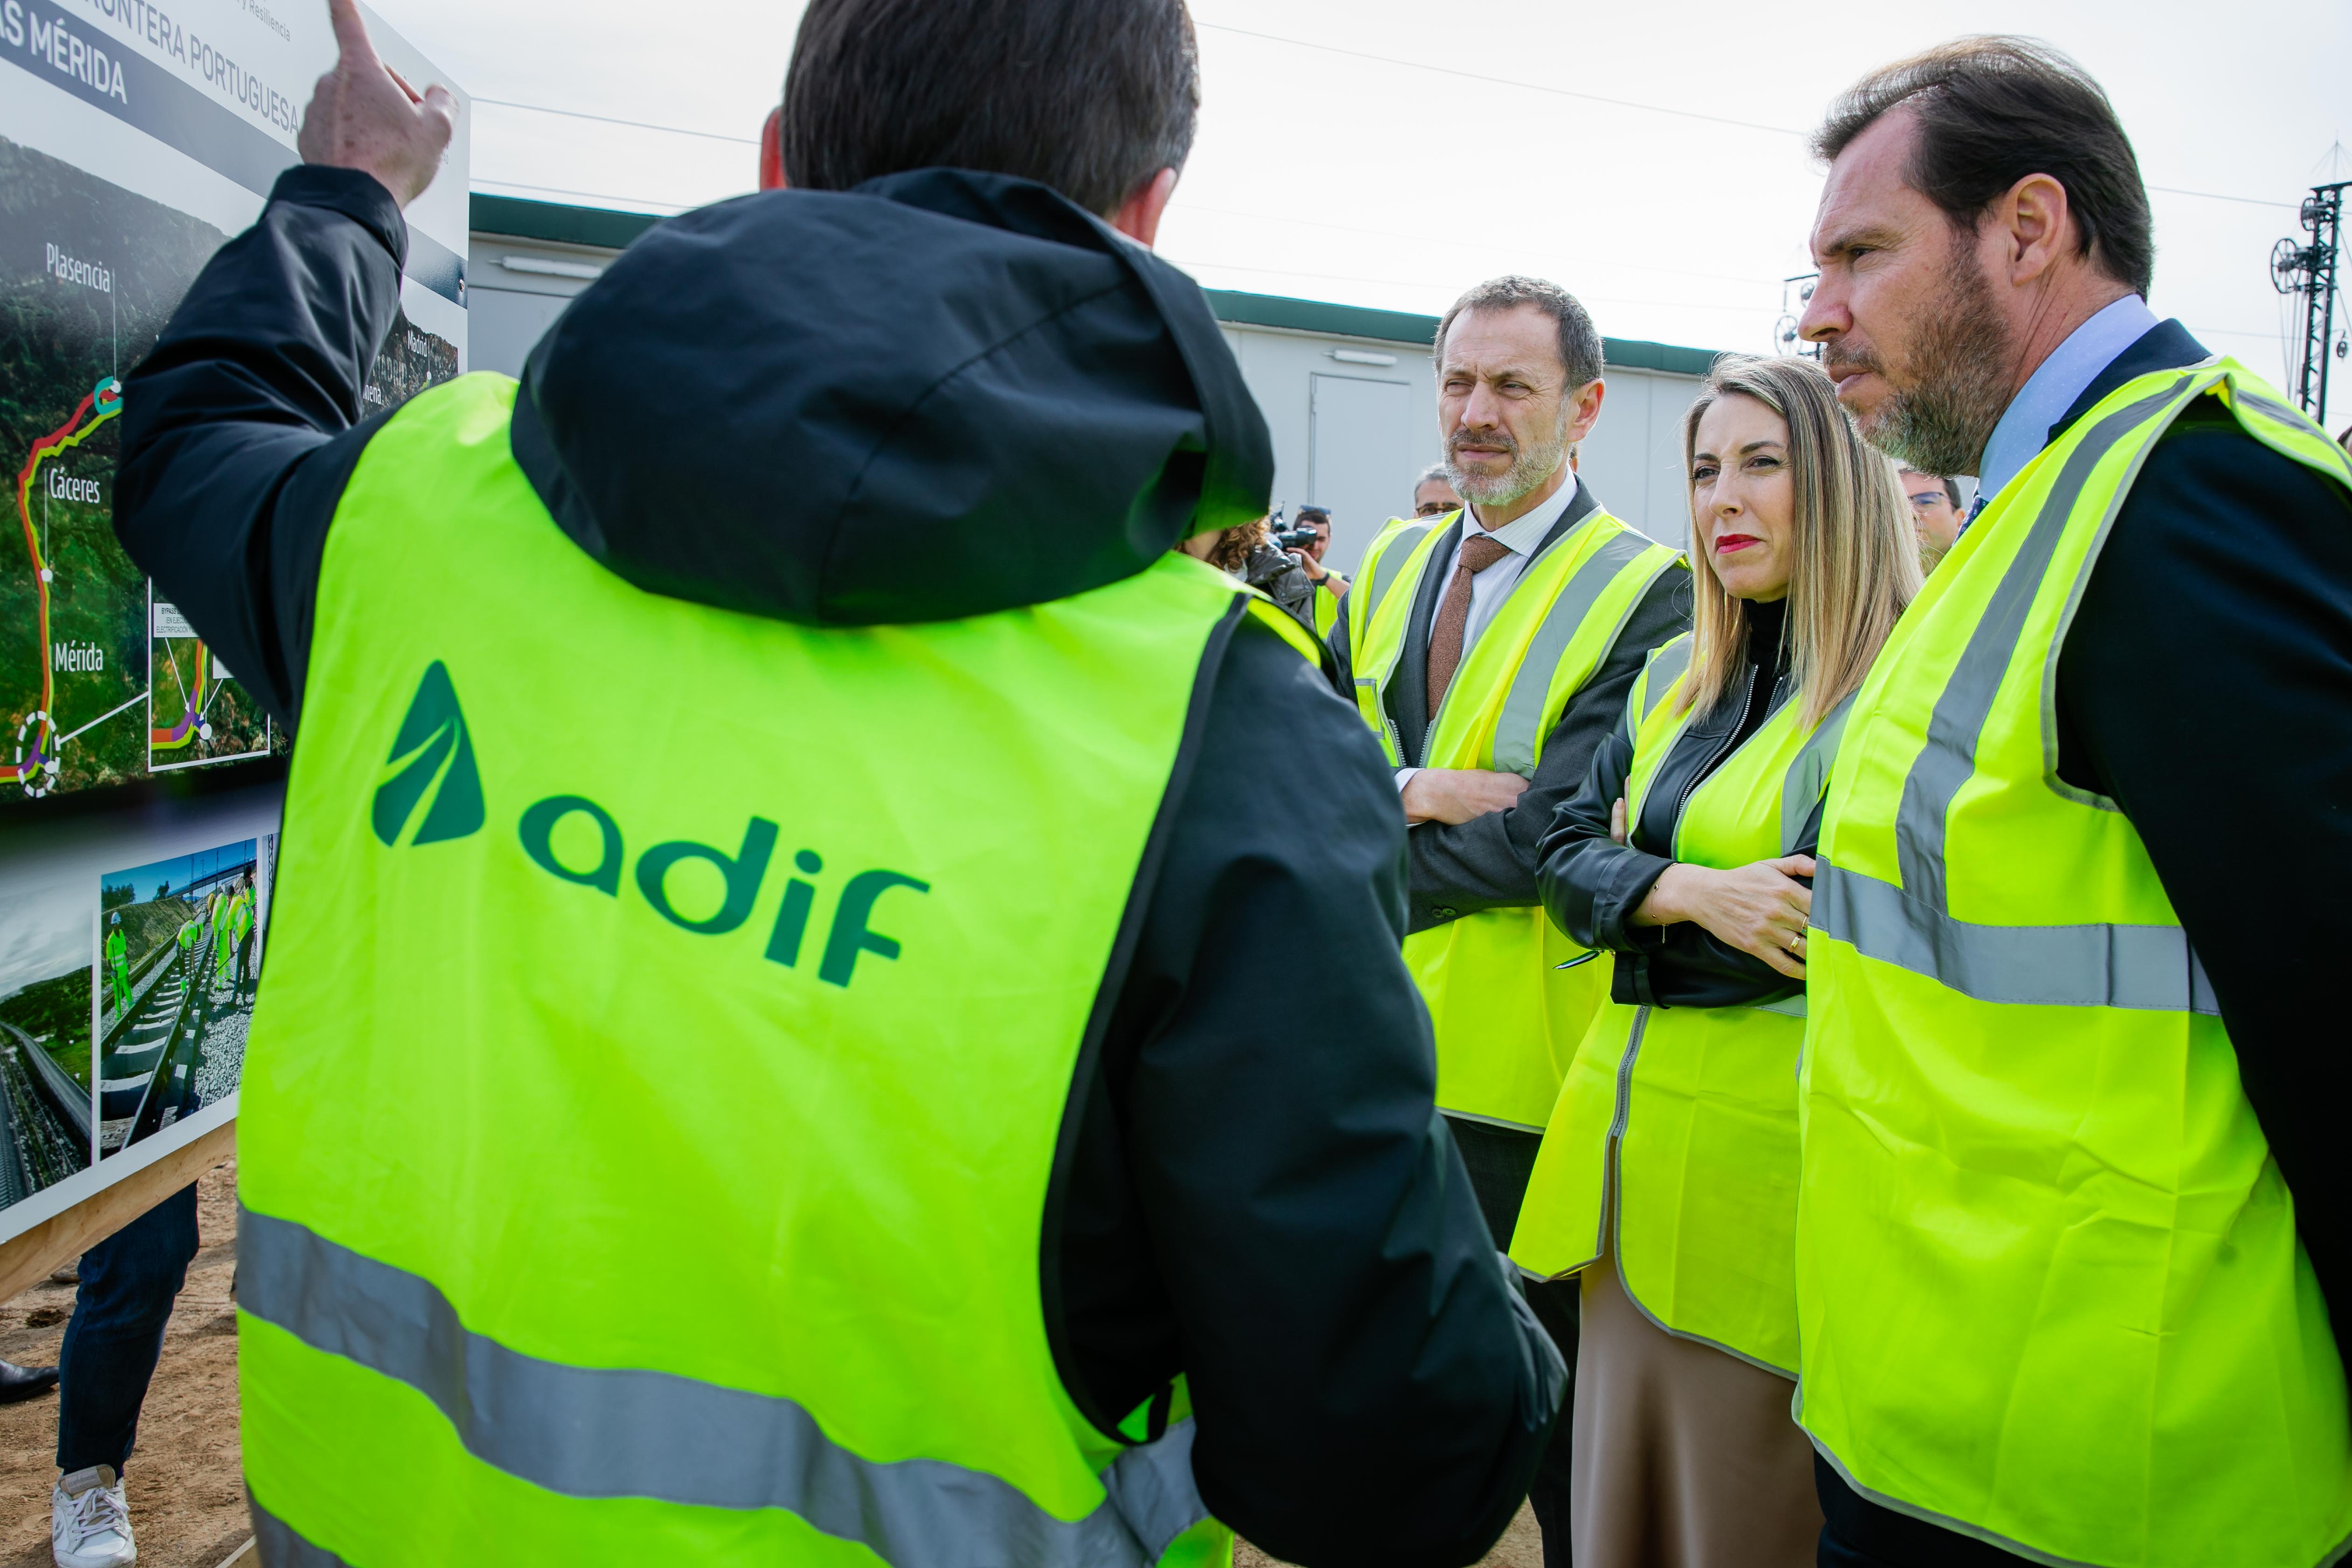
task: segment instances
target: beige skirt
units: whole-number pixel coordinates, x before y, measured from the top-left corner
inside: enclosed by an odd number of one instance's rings
[[[1641,1312],[1624,1290],[1612,1256],[1605,1256],[1581,1274],[1582,1328],[1577,1361],[1572,1418],[1571,1524],[1576,1568],[1812,1568],[1823,1520],[1815,1496],[1811,1443],[1790,1416],[1792,1383],[1724,1352],[1665,1332]]]

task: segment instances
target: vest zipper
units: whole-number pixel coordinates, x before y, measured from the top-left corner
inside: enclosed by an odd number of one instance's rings
[[[1605,1144],[1604,1186],[1601,1233],[1595,1257],[1608,1252],[1617,1240],[1621,1138],[1630,1120],[1630,1082],[1645,1029],[1651,1008],[1645,1005],[1637,1009],[1628,1044],[1618,1068],[1614,1109]]]
[[[1679,792],[1669,822],[1668,853],[1670,858],[1678,847],[1680,823],[1691,796],[1726,754],[1745,722],[1746,715],[1754,701],[1752,678],[1745,686],[1742,707],[1735,721]]]

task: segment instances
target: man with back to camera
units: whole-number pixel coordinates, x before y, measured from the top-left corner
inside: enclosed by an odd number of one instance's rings
[[[361,378],[396,307],[403,222],[451,132],[446,94],[413,105],[373,57],[352,0],[333,5],[341,50],[264,217],[212,261],[130,387],[118,526],[130,548],[299,737],[240,1130],[243,1446],[264,1562],[1214,1563],[1229,1552],[1223,1522],[1302,1563],[1470,1563],[1503,1530],[1549,1434],[1565,1373],[1502,1268],[1432,1100],[1430,1035],[1401,961],[1404,865],[1392,781],[1291,621],[1170,547],[1264,514],[1272,466],[1265,431],[1199,289],[1147,248],[1189,145],[1199,100],[1190,20],[1176,0],[814,0],[800,25],[777,143],[790,185],[663,223],[575,299],[515,383],[471,375],[359,424]],[[1310,995],[1255,958],[1305,944],[1356,984]],[[1262,802],[1313,796],[1326,815],[1303,837]],[[613,769],[613,746],[651,742],[663,766]],[[690,1299],[656,1258],[697,1260]]]
[[[1507,1245],[1564,1068],[1610,984],[1608,971],[1558,932],[1538,905],[1535,850],[1558,803],[1577,789],[1650,650],[1688,627],[1690,598],[1680,556],[1613,519],[1569,466],[1568,454],[1599,419],[1604,391],[1601,339],[1580,303],[1549,281],[1508,276],[1473,287],[1441,321],[1436,338],[1440,428],[1454,488],[1471,505],[1460,514],[1393,521],[1366,553],[1332,647],[1347,690],[1385,748],[1410,828],[1407,959],[1434,1020],[1440,1108],[1447,1113],[1494,1237]],[[1568,1443],[1563,1430],[1530,1491],[1551,1564],[1568,1562]],[[1570,1282],[1528,1284],[1529,1300],[1573,1364],[1577,1288]]]
[[[1439,517],[1463,509],[1463,501],[1454,490],[1448,465],[1442,461],[1428,466],[1417,478],[1413,491],[1412,516],[1423,519]]]
[[[2341,1037],[2314,1025],[2338,1016],[2342,889],[2352,879],[2352,463],[2273,388],[2150,312],[2151,217],[2133,149],[2097,83],[2045,45],[1969,37],[1871,74],[1836,102],[1814,145],[1831,165],[1811,242],[1822,276],[1801,324],[1869,437],[1921,471],[1976,474],[1988,501],[1896,629],[1854,703],[1832,774],[1812,902],[1799,1252],[1803,1422],[1817,1447],[1825,1564],[1942,1565],[2070,1562],[2134,1568],[2306,1568],[2338,1558],[2352,1528],[2345,1380],[2327,1310],[2352,1299]],[[2237,822],[2291,856],[2247,854]]]
[[[1956,479],[1927,474],[1908,466],[1898,464],[1900,480],[1912,513],[1924,573],[1932,573],[1956,542],[1963,524],[1960,490]]]

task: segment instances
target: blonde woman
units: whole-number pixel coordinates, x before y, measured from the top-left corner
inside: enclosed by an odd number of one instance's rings
[[[1799,1163],[1796,1066],[1803,1031],[1804,939],[1821,800],[1847,702],[1920,580],[1912,523],[1891,464],[1862,443],[1821,368],[1804,358],[1722,360],[1684,421],[1696,598],[1694,633],[1657,649],[1632,692],[1624,721],[1545,838],[1538,883],[1551,918],[1579,943],[1614,953],[1612,998],[1579,1047],[1549,1126],[1510,1250],[1522,1268],[1548,1279],[1580,1272],[1583,1321],[1572,1414],[1574,1559],[1580,1568],[1794,1568],[1812,1563],[1820,1527],[1808,1442],[1789,1414],[1798,1342],[1792,1259]]]

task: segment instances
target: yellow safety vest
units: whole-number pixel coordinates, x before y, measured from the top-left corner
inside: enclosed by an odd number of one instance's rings
[[[2194,403],[2210,397],[2254,439],[2352,489],[2352,466],[2324,433],[2233,360],[2132,379],[2099,403],[2007,486],[1926,584],[1858,693],[1832,772],[1812,910],[1796,1273],[1801,1339],[1801,1418],[1820,1450],[1863,1495],[2042,1561],[2131,1568],[2306,1568],[2337,1560],[2352,1539],[2352,1453],[2342,1363],[2281,1176],[2240,1082],[2237,1058],[2199,963],[2131,819],[2059,777],[2053,703],[2064,631],[2128,489],[2156,441]]]
[[[274,938],[244,1070],[240,1136],[240,1342],[244,1465],[268,1560],[432,1568],[486,1557],[549,1563],[1127,1564],[1224,1562],[1231,1544],[1193,1490],[1183,1388],[1108,1432],[1060,1381],[1038,1271],[1055,1144],[1118,926],[1172,771],[1202,664],[1249,612],[1314,657],[1306,629],[1224,575],[1175,554],[1118,584],[1047,604],[940,624],[809,628],[639,591],[568,542],[509,456],[510,380],[478,374],[414,398],[366,446],[328,535],[302,731],[292,762]],[[957,759],[951,789],[905,764],[934,753]]]
[[[1532,778],[1543,744],[1568,704],[1598,668],[1651,584],[1667,569],[1688,569],[1677,552],[1651,541],[1604,511],[1594,511],[1537,555],[1465,655],[1429,725],[1421,763],[1433,768],[1504,770]],[[1557,931],[1539,906],[1476,911],[1408,937],[1402,950],[1433,1019],[1438,1066],[1437,1103],[1449,1113],[1539,1133],[1548,1121],[1568,1060],[1607,993],[1607,975],[1594,964],[1561,969],[1586,952]],[[1402,651],[1420,584],[1459,512],[1433,520],[1392,520],[1374,542],[1345,600],[1356,702],[1395,767],[1407,764],[1382,701]]]
[[[1533,1173],[1509,1253],[1523,1268],[1549,1278],[1580,1271],[1611,1249],[1629,1297],[1659,1326],[1790,1377],[1796,1376],[1797,1340],[1792,1262],[1799,1168],[1797,1063],[1804,1028],[1802,996],[1761,1007],[1668,1008],[1611,1003],[1601,1009],[1571,1063]],[[1846,712],[1843,705],[1809,733],[1801,727],[1801,694],[1792,696],[1689,794],[1675,820],[1673,859],[1724,870],[1793,852],[1822,795]],[[1692,640],[1685,635],[1654,653],[1628,703],[1635,761],[1626,786],[1629,821],[1638,822],[1657,770],[1685,734],[1692,716],[1669,700],[1685,679]]]
[[[1315,629],[1318,637],[1328,638],[1339,621],[1341,615],[1342,598],[1331,589],[1328,578],[1316,582],[1312,603],[1312,614]]]

